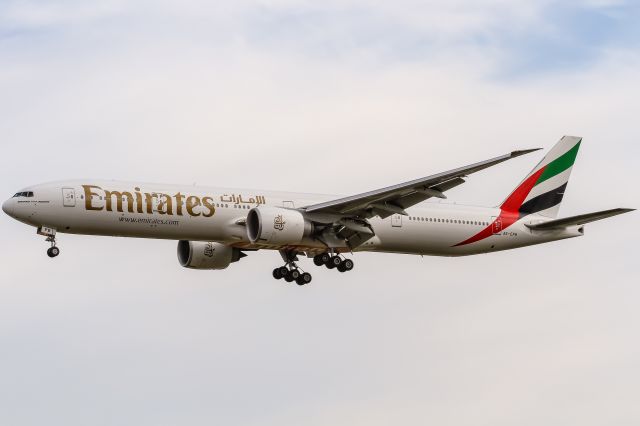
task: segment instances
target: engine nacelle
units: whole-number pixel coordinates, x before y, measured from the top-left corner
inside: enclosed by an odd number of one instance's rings
[[[227,268],[233,262],[238,260],[246,255],[238,249],[230,247],[226,245],[214,242],[207,242],[189,241],[181,240],[178,244],[177,252],[179,261],[182,267],[197,269],[217,270]]]
[[[249,240],[253,243],[264,244],[295,244],[300,243],[305,236],[309,236],[313,231],[313,226],[311,222],[307,221],[299,211],[285,208],[262,206],[264,207],[256,207],[250,210],[247,217],[247,232]]]

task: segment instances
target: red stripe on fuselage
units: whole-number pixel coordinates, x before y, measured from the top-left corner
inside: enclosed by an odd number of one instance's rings
[[[499,232],[509,227],[519,219],[519,210],[525,200],[546,168],[543,167],[524,181],[508,198],[500,207],[501,210],[498,218],[487,227],[475,235],[466,240],[453,246],[461,246],[482,240],[495,234],[496,227],[499,226],[500,228]]]

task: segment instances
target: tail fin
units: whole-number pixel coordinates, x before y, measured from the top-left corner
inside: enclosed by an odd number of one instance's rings
[[[521,217],[526,215],[535,213],[552,218],[556,217],[567,186],[571,171],[579,149],[582,137],[564,136],[548,153],[543,159],[527,176],[523,181],[499,207],[504,211],[516,213]]]

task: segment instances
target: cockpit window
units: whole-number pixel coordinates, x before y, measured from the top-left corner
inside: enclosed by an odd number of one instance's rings
[[[35,194],[31,191],[25,191],[27,192],[22,192],[16,193],[13,197],[13,198],[24,197],[33,197],[34,195]]]

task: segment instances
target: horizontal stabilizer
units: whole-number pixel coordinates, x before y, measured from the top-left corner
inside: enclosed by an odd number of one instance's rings
[[[574,216],[560,219],[552,220],[537,224],[527,225],[526,226],[533,230],[553,230],[565,228],[571,226],[581,225],[632,211],[636,209],[622,208],[614,209]]]

